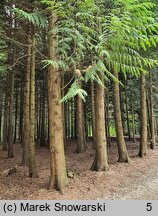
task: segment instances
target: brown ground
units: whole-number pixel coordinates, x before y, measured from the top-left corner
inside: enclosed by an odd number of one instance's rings
[[[27,168],[20,166],[21,158],[21,148],[20,144],[14,145],[15,157],[14,159],[6,159],[7,153],[0,151],[0,173],[9,168],[13,167],[14,165],[18,166],[16,173],[6,176],[0,174],[0,199],[37,199],[41,200],[58,199],[98,199],[158,199],[158,149],[148,151],[148,155],[143,159],[135,156],[138,154],[138,144],[127,143],[129,154],[131,157],[130,164],[123,164],[117,163],[117,156],[116,143],[112,143],[112,147],[108,149],[110,167],[108,172],[93,172],[89,170],[94,157],[94,152],[89,144],[89,149],[83,154],[77,155],[74,153],[75,147],[75,143],[69,145],[66,151],[66,157],[68,170],[74,173],[75,175],[74,179],[70,179],[69,185],[65,190],[64,195],[62,195],[58,192],[54,190],[47,191],[47,186],[49,175],[49,151],[45,148],[37,148],[37,158],[39,174],[39,179],[31,179],[27,177]]]

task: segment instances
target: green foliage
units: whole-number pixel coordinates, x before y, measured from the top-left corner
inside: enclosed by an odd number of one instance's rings
[[[114,125],[110,125],[110,137],[115,137],[116,136],[116,132],[115,127]]]
[[[7,47],[6,42],[4,38],[5,38],[4,35],[5,33],[3,28],[4,26],[2,25],[4,24],[0,25],[0,75],[1,75],[5,73],[7,69],[7,63],[6,65],[7,59]]]
[[[58,35],[58,54],[60,61],[51,63],[54,67],[65,71],[69,71],[69,68],[78,68],[84,72],[84,78],[87,83],[90,80],[96,81],[104,87],[104,85],[99,78],[98,73],[103,73],[106,81],[111,80],[118,81],[113,75],[113,71],[122,72],[126,78],[128,72],[134,76],[139,77],[140,73],[147,73],[148,68],[152,68],[158,65],[158,61],[149,57],[145,53],[152,47],[156,47],[158,39],[157,35],[158,29],[157,31],[158,24],[155,20],[153,10],[155,6],[152,2],[149,1],[143,2],[139,0],[122,0],[110,1],[94,0],[74,1],[70,0],[62,1],[51,1],[43,0],[41,2],[47,5],[47,11],[53,10],[57,14],[58,20],[56,28],[55,28],[50,31],[55,31]],[[45,61],[46,65],[51,62]],[[92,65],[91,69],[88,68]],[[71,95],[69,91],[69,96]]]
[[[49,66],[51,66],[56,69],[59,70],[59,69],[63,71],[67,71],[69,69],[67,65],[67,63],[66,65],[64,61],[60,61],[46,60],[41,61],[44,63],[44,67],[42,68],[45,68]]]
[[[85,92],[82,88],[81,90],[79,83],[78,85],[78,80],[75,80],[69,89],[67,94],[61,99],[61,103],[62,102],[66,101],[76,96],[76,95],[80,96],[85,102],[85,98],[87,95],[86,90]]]
[[[27,13],[29,12],[23,11],[24,10],[18,8],[14,8],[13,11],[17,16],[19,19],[23,19],[27,20],[34,25],[39,27],[42,28],[47,28],[47,20],[46,18],[41,11],[36,11],[32,13]]]

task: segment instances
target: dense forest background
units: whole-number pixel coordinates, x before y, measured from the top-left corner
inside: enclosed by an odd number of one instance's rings
[[[67,170],[66,165],[65,154],[69,141],[74,141],[75,149],[74,154],[83,154],[91,147],[94,152],[93,162],[89,168],[93,171],[105,171],[109,170],[108,149],[113,147],[112,142],[116,139],[118,162],[129,163],[130,159],[126,144],[127,140],[138,144],[139,151],[138,156],[142,158],[147,154],[149,148],[155,150],[158,131],[158,96],[157,87],[158,77],[157,73],[158,61],[157,55],[158,29],[158,9],[156,1],[148,0],[76,0],[55,1],[41,0],[16,1],[2,0],[0,10],[0,135],[1,151],[7,151],[7,158],[17,157],[14,146],[18,145],[22,147],[21,165],[28,167],[29,177],[34,178],[39,177],[36,162],[36,149],[40,147],[40,151],[45,147],[49,148],[50,156],[50,167],[49,188],[54,188],[62,192],[69,182],[68,177],[73,177],[74,173]]]

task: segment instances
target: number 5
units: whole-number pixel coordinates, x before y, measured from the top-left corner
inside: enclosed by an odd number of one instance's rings
[[[147,211],[151,211],[152,209],[152,203],[147,203],[146,211],[147,209]]]

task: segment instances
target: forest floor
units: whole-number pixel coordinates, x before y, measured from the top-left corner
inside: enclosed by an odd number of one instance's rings
[[[83,154],[75,154],[75,142],[69,144],[66,150],[67,169],[74,174],[74,178],[70,178],[69,186],[66,188],[63,195],[54,190],[47,190],[47,186],[49,177],[49,152],[48,148],[41,148],[37,147],[36,155],[39,173],[39,178],[35,179],[28,178],[28,172],[26,167],[20,166],[22,151],[21,145],[17,143],[14,146],[15,157],[12,159],[7,159],[7,153],[0,150],[0,199],[29,199],[48,200],[53,199],[57,200],[94,199],[158,199],[158,148],[155,150],[148,150],[148,153],[146,157],[142,159],[138,157],[138,143],[127,142],[128,151],[131,159],[129,164],[118,163],[116,143],[112,142],[112,147],[108,147],[109,163],[109,171],[105,172],[93,172],[89,170],[92,164],[94,157],[94,151],[89,143],[88,150]],[[16,165],[16,171],[18,172],[8,175],[3,175],[2,172]]]

